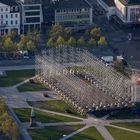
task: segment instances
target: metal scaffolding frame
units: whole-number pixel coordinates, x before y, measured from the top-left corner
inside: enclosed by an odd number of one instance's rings
[[[36,55],[36,77],[42,83],[47,85],[56,91],[56,94],[60,95],[63,99],[71,104],[81,113],[86,113],[90,111],[106,109],[107,110],[116,108],[120,108],[129,107],[134,105],[136,96],[136,86],[128,79],[116,71],[113,67],[107,66],[97,58],[87,51],[82,49],[76,48],[54,48],[47,50],[43,51],[40,55]]]

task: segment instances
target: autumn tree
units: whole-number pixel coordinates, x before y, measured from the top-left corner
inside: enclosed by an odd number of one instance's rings
[[[94,38],[90,38],[90,40],[88,42],[89,45],[92,46],[96,46],[96,42]]]
[[[80,37],[77,42],[78,46],[82,46],[85,45],[85,42],[83,37]]]
[[[106,46],[107,44],[107,42],[104,36],[101,36],[98,42],[98,45],[101,46]]]
[[[47,43],[47,46],[50,47],[54,47],[55,45],[55,44],[52,38],[50,38]]]
[[[65,41],[63,37],[61,36],[59,36],[57,40],[57,44],[58,46],[62,46],[65,45]]]
[[[33,52],[35,49],[35,45],[33,41],[29,40],[27,43],[27,50]]]
[[[95,28],[92,29],[90,33],[91,34],[93,38],[97,39],[100,38],[101,34],[101,32],[100,28],[95,27]]]
[[[69,47],[70,46],[75,46],[76,44],[76,39],[74,37],[70,37],[67,43]]]

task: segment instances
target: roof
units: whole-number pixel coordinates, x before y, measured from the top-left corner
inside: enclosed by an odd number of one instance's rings
[[[127,5],[140,5],[140,0],[119,0],[122,4]]]
[[[109,7],[114,6],[115,6],[114,0],[103,0],[104,4],[105,2]]]
[[[0,3],[2,3],[6,5],[13,6],[14,6],[18,5],[16,1],[14,0],[0,0]]]
[[[63,0],[55,2],[55,9],[65,9],[78,8],[90,8],[90,5],[84,0]]]

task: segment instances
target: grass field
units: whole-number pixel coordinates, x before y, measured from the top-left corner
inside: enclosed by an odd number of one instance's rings
[[[122,127],[131,129],[135,130],[140,131],[140,123],[134,122],[130,122],[132,123],[111,123],[114,125]]]
[[[30,105],[44,109],[58,112],[65,113],[73,115],[80,116],[81,118],[81,115],[70,105],[61,100],[53,100],[49,101],[41,101],[33,102],[29,102]]]
[[[124,130],[119,129],[111,127],[106,127],[110,133],[114,138],[116,140],[140,140],[140,134],[135,133],[126,131]]]
[[[75,131],[81,128],[82,127],[84,126],[80,125],[75,125],[73,126],[63,126],[51,127],[47,127],[43,129],[33,130],[28,130],[28,131],[31,136],[33,140],[58,140],[64,136],[62,135],[67,135],[73,132],[74,131]]]
[[[95,127],[90,127],[92,128],[89,128],[78,134],[70,138],[69,140],[104,140],[102,136],[100,134]]]
[[[35,71],[33,70],[18,70],[14,71],[6,71],[7,76],[3,77],[0,77],[0,87],[7,87],[12,86],[21,82],[29,78],[34,76],[35,75]]]
[[[76,121],[80,121],[80,120],[67,117],[53,114],[48,113],[44,112],[36,111],[35,109],[36,120],[39,122],[46,123],[61,122],[69,122],[73,121],[72,122]],[[14,110],[16,114],[22,123],[23,122],[29,122],[30,117],[31,109],[25,108],[21,108],[23,109],[14,109]]]
[[[40,83],[34,83],[28,82],[18,87],[17,88],[19,92],[33,91],[45,91],[49,89],[44,85]]]

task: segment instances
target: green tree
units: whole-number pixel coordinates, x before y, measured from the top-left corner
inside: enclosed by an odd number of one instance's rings
[[[65,45],[65,41],[63,37],[61,36],[59,36],[57,40],[57,44],[58,46],[62,46]]]
[[[27,42],[27,50],[30,51],[34,51],[35,50],[35,46],[34,42],[30,40],[30,41]]]
[[[74,37],[70,37],[67,43],[69,46],[75,46],[76,44],[76,39]]]
[[[89,39],[88,43],[91,47],[92,45],[95,46],[96,46],[96,42],[94,38],[90,38],[90,41]]]
[[[50,38],[47,43],[47,46],[50,47],[54,47],[55,45],[55,44],[52,38]]]
[[[80,37],[77,42],[78,46],[84,46],[85,44],[84,38],[82,37]]]
[[[104,36],[101,36],[98,42],[98,45],[101,46],[106,46],[107,44],[107,42]]]

